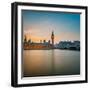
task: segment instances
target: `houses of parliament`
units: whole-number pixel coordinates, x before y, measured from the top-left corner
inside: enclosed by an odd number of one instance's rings
[[[24,37],[24,42],[23,46],[24,50],[34,50],[47,49],[54,49],[54,32],[52,30],[51,36],[51,40],[52,41],[48,40],[49,41],[43,40],[43,43],[41,39],[39,43],[33,42],[31,42],[31,39],[27,40],[27,36]]]

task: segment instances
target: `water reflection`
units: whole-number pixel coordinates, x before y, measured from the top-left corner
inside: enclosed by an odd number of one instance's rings
[[[55,66],[54,63],[55,65],[54,58],[54,50],[51,50],[51,67],[52,71],[51,69],[53,75],[53,72],[55,72],[54,68],[55,70]]]
[[[78,51],[61,50],[24,50],[23,53],[23,76],[38,76],[53,75],[69,75],[80,74],[80,52]]]

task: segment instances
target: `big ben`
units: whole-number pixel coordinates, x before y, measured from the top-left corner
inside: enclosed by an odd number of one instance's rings
[[[54,47],[54,34],[53,30],[51,36],[52,44]]]

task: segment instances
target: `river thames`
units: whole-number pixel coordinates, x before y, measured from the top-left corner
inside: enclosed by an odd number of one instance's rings
[[[23,58],[22,67],[23,77],[29,77],[40,76],[44,76],[59,75],[80,75],[80,51],[68,50],[53,49],[51,50],[23,50]]]

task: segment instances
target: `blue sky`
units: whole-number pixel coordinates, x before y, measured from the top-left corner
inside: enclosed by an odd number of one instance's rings
[[[39,11],[23,10],[22,10],[23,26],[24,35],[27,35],[29,39],[30,37],[30,39],[35,42],[39,42],[41,40],[50,40],[51,38],[51,32],[54,31],[55,37],[55,43],[57,43],[62,40],[80,40],[80,14],[71,13],[59,12],[55,12]]]

